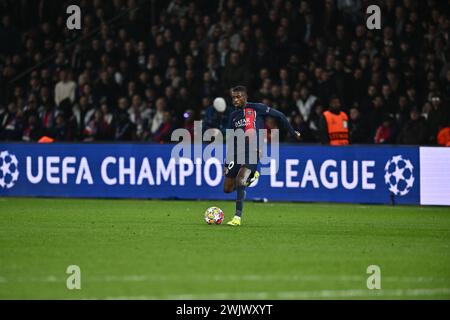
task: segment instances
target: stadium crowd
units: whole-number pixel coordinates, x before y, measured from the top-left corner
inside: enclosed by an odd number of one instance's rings
[[[225,129],[231,107],[220,113],[211,105],[214,97],[223,96],[230,103],[228,89],[238,84],[248,86],[250,101],[260,101],[286,113],[295,129],[302,133],[302,142],[320,142],[319,121],[332,96],[339,97],[342,110],[348,114],[350,142],[355,143],[436,145],[441,139],[437,135],[450,131],[449,99],[450,95],[450,8],[449,1],[428,0],[378,1],[353,0],[295,1],[280,0],[154,1],[124,0],[34,1],[0,0],[0,141],[36,141],[45,135],[57,141],[144,141],[160,143],[170,142],[170,133],[176,128],[185,128],[192,131],[194,120],[203,120],[203,128]],[[366,6],[376,3],[381,7],[381,30],[369,30],[366,26]],[[67,6],[75,3],[81,7],[81,30],[66,29]],[[279,124],[273,119],[267,118],[266,128],[277,128]],[[295,141],[282,130],[282,141]]]

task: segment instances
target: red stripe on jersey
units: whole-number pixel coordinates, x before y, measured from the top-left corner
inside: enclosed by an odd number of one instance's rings
[[[256,112],[254,109],[250,108],[244,108],[245,124],[245,131],[252,129],[255,130],[256,128],[256,122],[255,124],[256,116]]]

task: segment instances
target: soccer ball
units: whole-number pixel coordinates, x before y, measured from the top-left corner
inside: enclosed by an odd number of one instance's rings
[[[19,175],[18,168],[18,161],[15,155],[10,154],[8,151],[2,151],[0,154],[0,188],[10,188],[14,185],[17,180]]]
[[[207,224],[217,224],[217,225],[221,224],[224,218],[224,214],[222,210],[220,208],[216,207],[210,207],[205,211],[204,218]]]
[[[226,109],[226,102],[222,97],[218,97],[214,99],[213,104],[214,108],[219,112],[224,112]]]
[[[398,196],[404,196],[412,189],[415,179],[413,174],[414,168],[410,160],[408,159],[404,159],[401,155],[397,155],[387,162],[385,166],[385,182],[389,187],[389,191]]]

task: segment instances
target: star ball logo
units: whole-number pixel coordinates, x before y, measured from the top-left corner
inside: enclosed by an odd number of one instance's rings
[[[389,186],[389,190],[395,195],[403,196],[409,193],[413,186],[415,179],[413,173],[414,167],[409,159],[405,159],[400,155],[396,155],[391,158],[385,165],[385,183]]]
[[[18,167],[18,161],[15,155],[11,154],[7,151],[2,151],[0,154],[0,187],[8,189],[14,186],[15,183],[18,179],[19,174]]]

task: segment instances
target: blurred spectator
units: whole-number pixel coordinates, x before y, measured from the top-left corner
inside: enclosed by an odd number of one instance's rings
[[[55,140],[56,141],[67,141],[71,140],[70,132],[65,120],[62,114],[60,114],[56,116],[55,123],[55,127],[53,128],[53,132],[52,136]]]
[[[88,98],[85,96],[81,96],[79,100],[79,103],[74,106],[72,112],[73,110],[73,115],[76,126],[77,132],[82,132],[86,126],[87,124],[93,116],[95,111],[93,105],[88,102]]]
[[[372,136],[374,136],[378,127],[382,124],[383,118],[387,117],[387,113],[384,99],[380,95],[376,95],[378,96],[375,96],[372,102],[371,110],[370,110],[368,115],[371,120],[370,125],[371,123],[371,132]]]
[[[61,80],[56,84],[55,89],[55,103],[58,107],[62,101],[66,99],[69,98],[72,103],[75,101],[76,83],[70,79],[68,74],[66,70],[61,70],[59,74],[59,78]]]
[[[84,130],[84,137],[85,135],[84,141],[99,141],[111,139],[111,126],[105,121],[103,113],[101,110],[96,110],[93,117],[88,123]]]
[[[116,96],[118,92],[118,89],[115,83],[111,81],[110,77],[106,71],[102,71],[100,74],[100,79],[96,82],[94,86],[94,90],[96,98],[96,102],[104,101],[107,103],[111,103],[116,100],[115,99]]]
[[[349,138],[351,144],[362,144],[370,142],[370,128],[368,122],[365,117],[362,116],[358,108],[354,107],[350,109],[349,130]]]
[[[118,101],[118,107],[114,116],[115,122],[115,132],[114,139],[118,141],[128,141],[136,139],[136,131],[135,126],[131,120],[130,121],[130,116],[128,111],[129,107],[129,103],[127,97],[121,97]],[[145,139],[145,133],[144,136]]]
[[[104,116],[104,119],[107,124],[111,126],[113,123],[113,119],[114,119],[113,115],[109,110],[108,104],[104,103],[102,104],[101,105],[100,110],[101,110]]]
[[[22,132],[24,123],[23,122],[22,113],[17,107],[15,103],[10,103],[7,110],[4,115],[2,121],[2,128],[1,132],[2,140],[22,140]]]
[[[14,54],[20,45],[20,35],[17,29],[13,24],[14,21],[12,20],[10,15],[4,14],[1,21],[0,28],[0,43],[8,45],[0,45],[0,54]]]
[[[44,136],[45,135],[50,135],[53,127],[56,114],[56,111],[51,104],[42,105],[40,109],[39,107],[39,112],[40,126],[43,131]]]
[[[136,131],[136,135],[139,139],[143,137],[145,129],[148,125],[151,120],[151,114],[152,114],[151,110],[147,107],[145,102],[143,102],[141,96],[138,94],[134,94],[132,97],[132,102],[130,107],[128,110],[129,118],[134,125]]]
[[[308,124],[300,113],[294,113],[293,117],[291,119],[291,124],[293,128],[301,134],[301,141],[304,142],[310,142],[314,141],[314,139],[311,134]],[[296,142],[296,138],[294,137],[290,137],[289,141],[292,142]]]
[[[31,117],[29,116],[34,116],[34,121],[38,121],[39,117],[38,107],[38,103],[37,98],[35,94],[30,94],[28,98],[28,102],[24,109],[24,114],[23,116],[25,120],[29,119]]]
[[[431,97],[431,105],[432,107],[428,115],[427,121],[429,130],[429,138],[430,142],[435,143],[437,134],[440,127],[445,126],[449,124],[449,112],[446,106],[443,105],[442,100],[440,96],[436,94]]]
[[[317,100],[317,97],[311,94],[310,93],[308,88],[307,87],[303,87],[300,91],[300,96],[296,103],[298,110],[302,116],[303,120],[307,122],[309,119],[311,111],[312,111]]]
[[[172,117],[169,111],[163,111],[162,114],[162,120],[159,126],[155,132],[153,134],[153,141],[160,143],[166,143],[171,141],[171,134],[173,130],[173,126]]]
[[[393,126],[393,122],[392,118],[388,117],[386,117],[382,122],[380,126],[377,128],[374,139],[374,143],[377,144],[390,144],[394,142],[395,140],[395,134]]]
[[[23,131],[22,140],[28,142],[33,141],[37,141],[41,137],[42,133],[39,126],[38,118],[34,115],[30,115],[27,119],[27,124]]]
[[[427,137],[427,130],[424,119],[421,118],[419,110],[417,108],[413,108],[410,113],[410,120],[404,125],[399,134],[397,138],[398,143],[402,144],[417,145],[426,143]]]
[[[320,123],[324,109],[323,105],[319,103],[315,105],[314,112],[313,112],[310,117],[309,122],[309,127],[311,131],[311,135],[313,136],[313,140],[316,141],[320,141]]]
[[[410,106],[408,102],[408,99],[404,96],[400,96],[398,99],[397,109],[395,115],[396,126],[399,128],[403,127],[404,124],[408,121],[410,112]]]
[[[238,52],[232,52],[229,61],[226,65],[223,72],[222,80],[224,88],[230,88],[237,85],[241,85],[248,86],[250,81],[250,77],[249,70],[248,66],[241,63],[240,60],[240,56]]]
[[[166,108],[166,102],[164,98],[159,98],[156,102],[156,111],[153,117],[150,128],[151,134],[155,134],[157,130],[159,130],[164,120],[164,112],[167,111]]]

